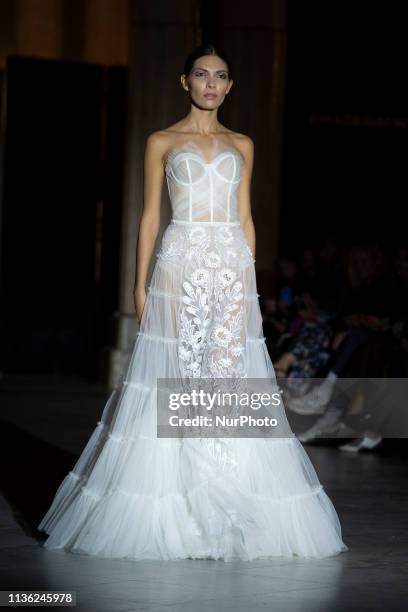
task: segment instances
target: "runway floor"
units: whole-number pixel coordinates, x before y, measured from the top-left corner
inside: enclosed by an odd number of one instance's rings
[[[382,451],[355,455],[341,454],[329,440],[323,445],[305,447],[340,517],[344,539],[350,550],[333,558],[305,561],[298,558],[226,563],[222,561],[143,561],[109,560],[45,550],[41,546],[41,535],[34,529],[46,510],[59,483],[71,468],[99,417],[108,393],[102,386],[71,378],[28,376],[4,376],[0,380],[1,447],[0,514],[0,590],[31,590],[76,591],[76,610],[90,612],[161,611],[239,611],[272,610],[276,612],[326,612],[367,611],[398,612],[407,609],[408,585],[408,504],[406,440],[386,440]]]

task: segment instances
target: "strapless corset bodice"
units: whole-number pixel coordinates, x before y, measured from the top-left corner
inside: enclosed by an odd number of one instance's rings
[[[166,175],[168,188],[172,209],[172,219],[190,222],[198,221],[203,222],[238,222],[239,218],[237,198],[237,192],[241,177],[242,168],[244,161],[240,153],[232,147],[228,147],[219,152],[211,161],[205,160],[202,154],[192,149],[180,148],[169,152],[166,163]]]

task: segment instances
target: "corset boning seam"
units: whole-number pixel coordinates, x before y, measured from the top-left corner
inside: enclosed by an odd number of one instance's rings
[[[236,174],[236,160],[234,155],[233,157],[233,174],[232,179],[229,184],[228,190],[227,203],[227,219],[229,222],[230,218],[230,201],[231,197],[232,185],[234,183]]]
[[[213,219],[213,210],[214,206],[213,199],[213,177],[211,172],[209,173],[210,193],[210,220],[212,223]]]
[[[189,178],[189,218],[191,222],[192,220],[192,203],[193,189],[192,182],[191,171],[188,158],[185,159],[186,162],[187,170]]]

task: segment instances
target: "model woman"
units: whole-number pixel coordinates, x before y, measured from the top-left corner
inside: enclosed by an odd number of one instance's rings
[[[190,112],[181,121],[148,137],[145,150],[144,207],[139,229],[135,289],[135,308],[140,327],[129,362],[121,382],[108,399],[101,418],[73,470],[67,474],[39,528],[50,535],[43,546],[102,557],[140,559],[203,559],[242,560],[295,555],[306,558],[328,557],[348,549],[342,540],[340,523],[335,508],[320,483],[308,455],[290,429],[283,406],[278,409],[279,433],[271,438],[194,438],[174,439],[157,437],[156,402],[157,378],[254,378],[277,381],[265,343],[255,277],[255,232],[251,215],[250,186],[254,152],[252,139],[221,126],[216,113],[233,85],[229,61],[212,45],[197,48],[188,56],[180,82],[191,102]],[[160,202],[164,176],[167,181],[173,216],[163,235],[149,286],[146,291],[147,272],[160,226]]]

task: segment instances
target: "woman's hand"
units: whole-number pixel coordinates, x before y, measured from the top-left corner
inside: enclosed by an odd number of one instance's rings
[[[140,325],[145,304],[147,297],[146,291],[143,287],[142,289],[136,289],[134,292],[134,299],[136,315],[139,325]]]
[[[273,364],[274,369],[278,370],[287,375],[287,373],[290,367],[296,363],[296,357],[292,353],[286,352]]]

